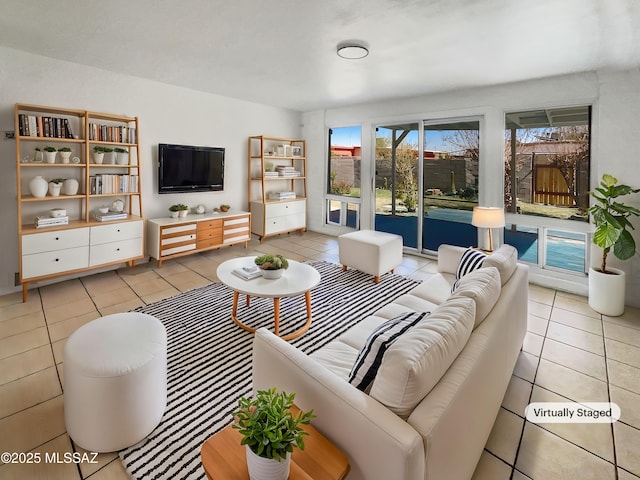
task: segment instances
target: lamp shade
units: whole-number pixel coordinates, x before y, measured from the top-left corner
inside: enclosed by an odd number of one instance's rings
[[[477,206],[473,208],[472,225],[483,228],[501,228],[505,226],[505,220],[504,211],[502,208],[494,207],[483,207]]]

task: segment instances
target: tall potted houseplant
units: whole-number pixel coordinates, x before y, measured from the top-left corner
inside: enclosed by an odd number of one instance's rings
[[[303,436],[307,434],[300,425],[309,424],[314,416],[313,411],[304,412],[300,411],[292,412],[293,402],[295,395],[284,392],[278,392],[273,388],[268,390],[258,391],[253,398],[241,397],[238,403],[238,408],[234,413],[234,419],[233,428],[238,429],[242,436],[241,445],[245,445],[250,480],[285,480],[289,477],[290,457],[294,447],[304,450],[304,443]]]
[[[636,252],[636,245],[633,237],[629,229],[634,229],[628,217],[640,216],[640,210],[620,202],[618,198],[640,191],[629,186],[618,183],[618,179],[608,174],[604,174],[598,187],[590,194],[597,202],[589,209],[595,228],[593,239],[594,244],[603,249],[600,266],[591,268],[589,274],[589,304],[591,308],[600,313],[611,316],[618,316],[624,312],[625,294],[625,271],[607,266],[607,256],[611,251],[619,260],[625,260],[634,256]]]

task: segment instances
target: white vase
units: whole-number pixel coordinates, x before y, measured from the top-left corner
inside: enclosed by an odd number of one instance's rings
[[[71,151],[60,151],[59,153],[63,164],[68,164],[72,153]]]
[[[62,185],[62,183],[59,183],[49,182],[48,187],[49,194],[54,197],[55,197],[59,196],[61,191]]]
[[[116,155],[116,164],[121,165],[127,165],[129,162],[129,153],[127,152],[117,152]]]
[[[114,164],[115,162],[115,152],[104,152],[104,163],[107,164]]]
[[[179,211],[170,211],[170,217],[173,218],[178,218],[179,216]]]
[[[79,187],[79,183],[78,180],[74,179],[66,179],[65,181],[64,179],[62,191],[64,195],[76,195],[78,191]]]
[[[186,218],[188,213],[188,210],[179,210],[178,213],[179,218]]]
[[[54,151],[54,152],[45,151],[44,154],[45,159],[46,163],[53,164],[55,163],[57,152]]]
[[[261,457],[256,454],[246,445],[245,446],[247,464],[250,480],[287,480],[289,476],[291,454],[287,453],[286,458],[281,461]]]
[[[594,310],[604,315],[611,316],[618,316],[624,314],[626,276],[624,271],[611,267],[607,267],[607,271],[611,271],[611,274],[606,274],[599,271],[592,267],[589,271],[589,306]]]
[[[42,163],[44,158],[43,152],[41,151],[36,151],[35,153],[33,162],[36,163]]]
[[[92,158],[94,163],[97,164],[102,164],[104,159],[104,153],[102,152],[92,152]]]
[[[31,193],[34,197],[41,198],[45,197],[47,193],[48,187],[48,182],[41,176],[35,176],[29,183],[29,188]]]
[[[271,270],[265,270],[267,269],[263,270],[262,271],[262,277],[266,279],[275,279],[279,278],[283,275],[284,271],[284,269]]]

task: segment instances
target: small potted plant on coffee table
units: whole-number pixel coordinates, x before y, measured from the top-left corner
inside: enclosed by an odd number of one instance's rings
[[[289,477],[290,457],[294,447],[304,450],[304,443],[303,436],[307,434],[300,425],[309,424],[314,417],[313,410],[305,412],[299,411],[294,414],[292,410],[295,393],[278,392],[273,388],[268,390],[258,391],[254,397],[249,398],[243,397],[239,399],[238,408],[234,413],[234,419],[233,428],[238,429],[242,436],[241,445],[245,445],[248,469],[250,478],[269,478],[275,480],[285,480]]]
[[[281,277],[284,272],[284,270],[288,268],[289,264],[286,258],[281,255],[264,254],[255,258],[254,262],[262,271],[263,278],[274,279]]]

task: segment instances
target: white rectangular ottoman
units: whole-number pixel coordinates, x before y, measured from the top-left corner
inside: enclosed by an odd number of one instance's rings
[[[339,260],[343,267],[343,271],[351,267],[374,276],[375,283],[380,282],[380,276],[388,272],[393,273],[394,268],[402,263],[403,244],[401,236],[389,233],[370,230],[361,230],[338,236],[339,244]]]

